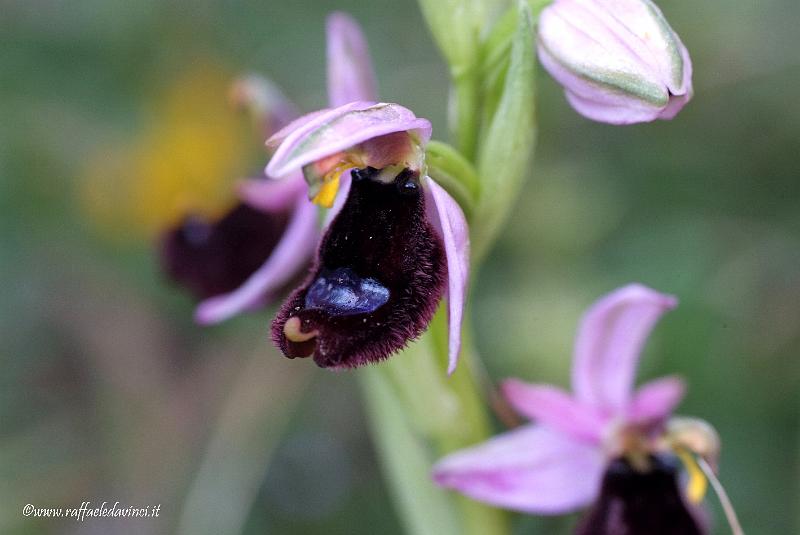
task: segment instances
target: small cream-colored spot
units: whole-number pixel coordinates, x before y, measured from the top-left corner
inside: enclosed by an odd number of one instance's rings
[[[316,329],[306,333],[301,330],[301,320],[297,317],[290,317],[287,321],[284,327],[284,334],[289,341],[297,343],[303,343],[316,337],[320,334]]]

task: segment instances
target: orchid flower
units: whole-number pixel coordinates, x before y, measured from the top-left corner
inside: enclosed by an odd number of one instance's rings
[[[692,97],[692,67],[688,52],[657,6],[649,0],[556,0],[540,14],[538,38],[538,55],[543,66],[564,88],[568,101],[576,111],[592,120],[615,124],[625,124],[673,118]]]
[[[662,534],[700,534],[706,532],[677,483],[678,467],[671,448],[682,454],[678,445],[693,444],[668,430],[668,420],[684,393],[684,383],[676,377],[660,378],[634,390],[634,377],[639,356],[648,335],[660,317],[678,304],[675,298],[636,284],[618,289],[595,303],[584,316],[576,340],[572,377],[573,395],[553,386],[529,384],[513,379],[505,382],[502,390],[509,403],[522,415],[536,421],[489,440],[483,444],[447,456],[434,467],[435,482],[496,506],[537,514],[562,514],[597,503],[578,532],[583,535],[635,533]],[[713,445],[701,454],[715,457],[717,444],[713,432],[695,433],[695,450],[703,449],[698,444]],[[702,497],[695,480],[690,493],[695,502]]]
[[[421,334],[427,327],[446,288],[449,294],[449,372],[454,371],[460,348],[460,332],[469,266],[468,233],[463,211],[444,189],[426,176],[425,147],[431,135],[431,124],[398,104],[375,102],[373,77],[363,39],[352,21],[336,14],[329,19],[329,81],[340,83],[331,93],[332,107],[299,118],[267,141],[277,148],[265,172],[279,181],[302,170],[308,184],[309,197],[316,203],[332,209],[334,216],[320,244],[312,272],[305,282],[285,301],[273,323],[273,340],[289,358],[313,356],[320,367],[351,368],[384,359]]]
[[[262,304],[295,276],[309,261],[318,235],[315,208],[304,198],[301,175],[278,186],[263,179],[259,189],[265,202],[248,204],[240,201],[220,217],[215,219],[204,218],[190,212],[175,226],[162,234],[160,259],[163,270],[171,279],[185,287],[202,301],[195,315],[200,323],[210,323],[220,321],[240,311]],[[231,92],[234,105],[246,109],[259,121],[261,130],[269,134],[287,123],[295,115],[293,107],[278,89],[262,78],[251,76],[235,82]]]

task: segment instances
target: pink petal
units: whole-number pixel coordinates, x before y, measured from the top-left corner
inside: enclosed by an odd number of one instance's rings
[[[639,388],[629,406],[627,416],[628,420],[634,423],[656,423],[666,420],[672,413],[684,396],[685,390],[685,382],[677,377],[665,377],[648,383]]]
[[[665,110],[669,109],[671,98],[664,108],[644,106],[636,100],[630,99],[620,102],[620,97],[609,92],[607,99],[604,90],[599,90],[594,100],[580,96],[570,91],[565,91],[565,95],[572,108],[583,116],[591,120],[616,125],[624,125],[654,121],[659,118],[664,118]]]
[[[564,87],[566,96],[571,106],[582,115],[592,120],[613,124],[628,124],[652,121],[656,119],[669,102],[669,96],[666,90],[661,91],[662,101],[655,103],[650,103],[593,83],[575,74],[563,66],[559,61],[554,58],[546,48],[539,46],[537,50],[540,62],[550,75]]]
[[[456,452],[444,458],[433,467],[433,478],[439,485],[454,489],[472,498],[500,507],[536,514],[561,514],[576,510],[592,502],[598,493],[604,465],[603,455],[599,449],[570,439],[560,434],[540,426],[526,426],[502,434],[474,447]]]
[[[619,412],[624,410],[630,399],[639,356],[643,346],[654,325],[663,314],[677,305],[677,298],[662,294],[640,284],[631,284],[615,291],[598,300],[585,314],[578,331],[574,354],[572,384],[577,399],[602,409]]]
[[[693,96],[692,76],[693,68],[689,54],[687,49],[681,43],[681,53],[684,63],[684,83],[685,91],[681,94],[676,96],[672,96],[668,105],[662,112],[660,116],[661,119],[669,120],[675,117],[680,110],[690,101]]]
[[[376,81],[370,58],[366,40],[358,23],[350,16],[339,11],[328,16],[327,23],[327,58],[328,92],[330,106],[338,106],[354,101],[377,101]]]
[[[674,118],[692,98],[693,94],[694,93],[690,92],[686,94],[678,96],[671,96],[668,104],[661,112],[658,117],[659,119],[670,120]]]
[[[585,70],[589,76],[601,70],[606,73],[623,74],[632,79],[647,81],[666,93],[662,78],[656,67],[650,60],[646,47],[609,13],[591,1],[577,0],[556,0],[541,12],[538,37],[540,46],[544,48],[563,65],[573,72]]]
[[[353,102],[322,113],[318,113],[311,119],[303,122],[286,136],[266,168],[266,173],[273,178],[281,178],[308,164],[351,148],[370,139],[394,132],[413,131],[419,136],[421,144],[427,143],[430,137],[431,129],[430,122],[425,119],[419,119],[408,109],[396,104],[387,103]]]
[[[686,95],[691,89],[691,65],[687,51],[676,32],[672,29],[658,6],[649,0],[579,0],[601,18],[603,21],[627,47],[634,51],[641,61],[646,62],[656,72],[673,95]]]
[[[271,135],[266,141],[266,146],[270,148],[277,148],[283,141],[287,137],[292,133],[327,113],[331,111],[331,108],[323,108],[323,109],[308,113],[293,120],[276,132]]]
[[[266,212],[283,211],[296,202],[300,196],[304,196],[307,187],[301,172],[298,172],[285,180],[251,179],[243,181],[238,185],[238,193],[241,200],[253,207]]]
[[[530,384],[515,379],[505,380],[502,386],[502,391],[505,397],[517,412],[541,424],[575,439],[593,444],[599,444],[602,439],[605,425],[608,420],[593,407],[576,400],[563,390],[549,385],[542,385]]]
[[[270,294],[289,282],[308,261],[314,252],[318,243],[317,208],[304,197],[300,197],[284,235],[266,262],[241,286],[232,292],[207,299],[200,303],[195,311],[195,320],[202,324],[211,324],[223,321],[237,314],[255,307],[262,303]]]
[[[469,253],[470,249],[469,236],[469,231],[464,213],[458,204],[447,192],[432,179],[428,177],[427,192],[430,192],[428,198],[435,211],[435,216],[430,219],[438,229],[443,239],[447,259],[448,275],[448,309],[449,331],[449,351],[448,374],[452,374],[457,364],[461,345],[461,329],[465,302],[468,290],[469,274]]]

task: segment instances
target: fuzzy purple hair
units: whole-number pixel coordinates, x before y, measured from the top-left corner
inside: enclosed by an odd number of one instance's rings
[[[378,169],[367,168],[353,171],[351,189],[345,204],[323,237],[310,276],[286,300],[272,324],[272,338],[285,355],[291,358],[312,356],[320,367],[351,368],[383,360],[420,335],[427,327],[444,292],[447,274],[445,254],[442,240],[426,217],[425,197],[417,173],[405,170],[389,183],[377,180]],[[301,333],[318,333],[304,341],[293,341],[286,337],[285,326],[291,318],[298,318]]]

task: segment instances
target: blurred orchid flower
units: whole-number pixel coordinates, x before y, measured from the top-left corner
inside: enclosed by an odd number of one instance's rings
[[[626,124],[673,118],[692,97],[692,67],[688,52],[657,6],[649,0],[556,0],[541,12],[538,36],[538,55],[543,66],[564,88],[569,102],[576,111],[592,120],[615,124]]]
[[[167,228],[174,226],[190,211],[209,220],[221,218],[235,202],[233,182],[247,168],[249,130],[239,114],[232,113],[225,98],[229,88],[230,75],[224,66],[208,60],[202,60],[176,73],[149,103],[149,115],[144,126],[131,139],[103,146],[88,160],[81,192],[82,206],[97,230],[114,239],[155,238]]]
[[[301,117],[273,136],[267,143],[278,147],[266,170],[269,176],[282,180],[301,169],[308,184],[309,197],[316,203],[333,209],[334,217],[321,242],[311,275],[284,303],[273,323],[273,340],[289,358],[312,356],[320,367],[350,368],[385,359],[425,331],[447,286],[449,294],[449,373],[455,369],[460,348],[460,332],[469,266],[468,228],[461,208],[446,191],[426,175],[424,148],[431,135],[431,123],[397,104],[375,102],[373,77],[364,40],[352,21],[340,14],[329,18],[329,45],[329,80],[342,82],[331,93],[333,107]]]
[[[279,236],[278,240],[270,239],[271,234],[263,228],[262,239],[258,245],[267,250],[260,268],[248,271],[249,276],[222,295],[216,295],[202,302],[196,310],[196,319],[202,323],[215,323],[262,304],[296,278],[312,257],[319,240],[317,208],[304,197],[306,189],[302,172],[298,169],[282,181],[251,179],[240,184],[239,194],[245,203],[275,221],[283,221],[283,226],[273,233]],[[375,84],[363,35],[357,24],[347,15],[336,13],[329,16],[327,26],[328,88],[330,103],[336,105],[346,100],[357,91],[374,92]],[[263,132],[269,137],[297,116],[296,110],[275,85],[263,78],[251,76],[238,81],[232,92],[233,102],[259,117]],[[225,260],[239,262],[244,256],[237,254],[208,259],[206,266]],[[218,241],[233,245],[245,237],[241,234],[237,236],[221,236]],[[191,269],[204,269],[193,263]]]
[[[294,278],[308,264],[319,236],[315,207],[305,199],[302,175],[298,174],[280,185],[264,179],[250,181],[241,185],[239,193],[241,200],[219,218],[209,219],[192,214],[185,216],[176,226],[161,234],[161,265],[166,274],[203,300],[196,310],[196,320],[204,324],[218,322],[240,312],[262,305]],[[294,108],[281,92],[266,79],[249,75],[233,84],[231,96],[234,105],[248,111],[256,120],[261,131],[270,134],[296,115]]]
[[[579,535],[637,533],[662,534],[706,534],[686,496],[698,503],[704,492],[705,479],[693,480],[686,493],[678,487],[678,468],[673,451],[680,454],[691,441],[676,439],[667,432],[667,421],[684,394],[684,383],[676,377],[661,378],[633,390],[635,371],[644,342],[660,317],[678,304],[675,298],[636,284],[618,289],[595,303],[584,316],[576,340],[572,378],[573,395],[552,386],[528,384],[514,379],[504,382],[503,394],[518,413],[537,421],[496,437],[484,444],[448,455],[434,467],[434,479],[440,485],[453,488],[473,498],[503,507],[536,514],[559,514],[596,504],[578,531]],[[718,444],[710,426],[703,433],[694,425],[690,434],[699,453],[715,458]],[[681,456],[690,472],[694,466],[689,459]],[[698,444],[713,444],[711,448],[701,449]]]

